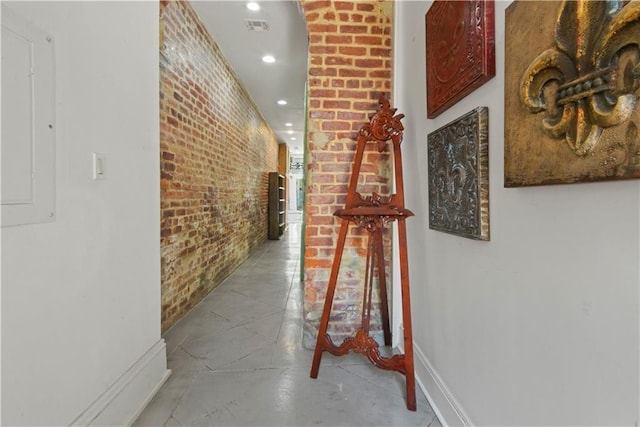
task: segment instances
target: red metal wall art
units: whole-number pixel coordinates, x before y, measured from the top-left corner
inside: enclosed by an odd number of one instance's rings
[[[434,118],[490,79],[495,75],[494,5],[494,0],[435,0],[426,15],[426,64],[427,96],[427,118]]]

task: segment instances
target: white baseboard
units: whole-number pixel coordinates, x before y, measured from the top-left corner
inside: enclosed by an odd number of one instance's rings
[[[141,357],[112,385],[72,422],[70,426],[112,426],[116,425],[125,426],[131,425],[171,373],[166,366],[166,347],[164,339],[160,339]]]
[[[422,350],[414,344],[414,364],[417,383],[423,391],[440,422],[445,427],[461,426],[464,427],[472,427],[473,425],[465,413],[460,405],[449,391],[440,377],[432,366]]]

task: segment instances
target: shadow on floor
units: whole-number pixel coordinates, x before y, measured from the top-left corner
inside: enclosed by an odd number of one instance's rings
[[[303,292],[299,268],[301,222],[291,217],[290,225],[281,240],[265,242],[228,278],[164,335],[167,344],[168,368],[174,372],[140,416],[133,426],[307,426],[314,425],[337,426],[441,426],[420,389],[417,390],[418,412],[407,411],[405,404],[403,375],[374,368],[363,355],[353,354],[337,358],[327,353],[323,355],[319,377],[314,380],[309,377],[313,352],[302,347],[302,304]]]

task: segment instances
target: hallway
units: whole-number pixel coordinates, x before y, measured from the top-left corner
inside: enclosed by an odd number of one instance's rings
[[[404,377],[396,373],[377,369],[362,355],[353,354],[338,358],[327,353],[323,355],[318,380],[308,378],[313,352],[302,347],[302,286],[300,280],[300,222],[290,224],[281,241],[267,241],[227,279],[164,335],[167,345],[168,367],[173,371],[172,375],[136,421],[135,426],[280,426],[329,425],[405,426],[412,425],[439,427],[439,422],[421,391],[417,388],[418,412],[406,410],[404,394]]]

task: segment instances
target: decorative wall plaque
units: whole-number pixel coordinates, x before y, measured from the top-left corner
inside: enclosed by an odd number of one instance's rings
[[[426,54],[427,114],[428,118],[434,118],[487,81],[495,75],[494,7],[494,0],[435,0],[426,14]]]
[[[540,2],[516,1],[506,11],[505,144],[505,186],[509,187],[580,182],[640,177],[640,115],[638,105],[640,82],[640,2],[575,0],[563,2],[556,1]]]
[[[488,170],[488,107],[479,107],[428,135],[429,216],[429,228],[436,230],[446,232],[469,238],[481,240],[489,240],[489,193]]]

